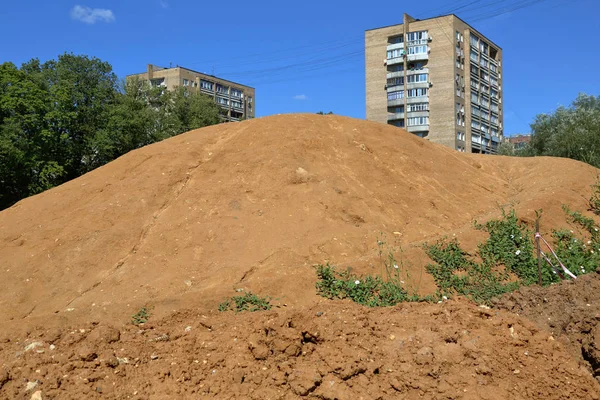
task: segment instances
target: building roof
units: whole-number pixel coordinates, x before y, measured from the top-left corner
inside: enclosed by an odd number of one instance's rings
[[[161,66],[159,70],[156,71],[162,71],[174,69],[178,69],[177,68],[186,70],[191,72],[220,80],[226,82],[236,85],[246,87],[251,89],[255,89],[254,87],[244,84],[236,82],[215,76],[215,75],[208,74],[190,69],[185,67],[179,66],[178,66],[170,68],[162,67]],[[126,77],[147,73],[147,71],[145,72],[130,74],[126,75]]]
[[[443,15],[439,15],[439,16],[422,19],[417,19],[411,22],[418,22],[441,18],[452,16],[458,19],[467,25],[476,33],[480,36],[485,38],[493,45],[498,49],[502,50],[502,48],[495,43],[486,36],[474,28],[468,23],[459,17],[455,14],[447,14]],[[386,28],[403,25],[403,23],[399,23],[401,24],[396,24],[384,26],[376,28],[367,29],[365,32]]]

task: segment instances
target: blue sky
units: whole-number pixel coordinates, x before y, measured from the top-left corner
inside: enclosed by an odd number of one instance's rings
[[[166,67],[171,63],[219,76],[256,87],[256,116],[295,112],[328,111],[357,118],[365,118],[364,30],[400,23],[404,11],[416,18],[427,18],[462,7],[454,12],[504,49],[504,77],[505,135],[529,132],[529,126],[536,114],[551,111],[560,105],[567,105],[581,92],[599,95],[600,35],[596,29],[600,12],[600,0],[436,0],[411,2],[339,0],[322,1],[306,0],[299,2],[244,0],[202,2],[187,0],[52,0],[22,0],[6,2],[0,9],[0,62],[10,61],[18,65],[32,58],[53,59],[65,52],[95,56],[110,63],[119,77],[144,71],[148,62]]]

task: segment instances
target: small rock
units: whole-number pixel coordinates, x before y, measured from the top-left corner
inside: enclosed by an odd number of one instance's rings
[[[10,380],[10,376],[7,370],[2,370],[0,373],[0,389]]]
[[[129,361],[127,357],[122,357],[124,358],[117,357],[118,364],[129,364]]]
[[[324,313],[320,311],[316,313],[316,316],[319,317],[323,315]]]
[[[192,328],[191,326],[187,326],[185,329],[185,332],[189,332],[193,329]]]
[[[102,388],[98,386],[98,387],[95,388],[95,391],[98,393],[102,393]]]
[[[41,342],[33,342],[25,346],[24,351],[26,352],[34,349],[37,347],[43,346],[43,343]]]
[[[34,381],[34,382],[29,381],[26,385],[26,391],[30,391],[34,389],[39,383],[38,381]]]
[[[390,340],[394,340],[395,339],[395,335],[391,334],[389,337]]]
[[[155,360],[159,358],[158,355],[152,355],[150,356],[151,360]]]
[[[512,372],[515,374],[519,374],[520,372],[520,370],[518,369],[516,369]]]
[[[57,347],[53,344],[49,346],[50,351],[51,350],[55,350],[56,348]]]
[[[31,400],[43,400],[43,398],[42,391],[37,391],[33,393],[30,399]]]

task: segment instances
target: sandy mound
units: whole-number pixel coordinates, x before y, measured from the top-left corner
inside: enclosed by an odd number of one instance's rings
[[[451,233],[474,245],[480,234],[472,230],[472,220],[499,216],[499,206],[514,204],[522,217],[532,217],[534,208],[545,208],[545,228],[553,227],[553,219],[565,221],[560,206],[564,202],[582,210],[597,169],[572,160],[548,158],[524,159],[467,155],[427,142],[394,127],[337,116],[285,115],[201,129],[134,151],[99,169],[45,193],[27,199],[0,213],[0,277],[4,289],[0,294],[0,322],[51,315],[129,316],[147,302],[154,304],[158,313],[194,306],[213,308],[237,286],[284,299],[287,304],[307,305],[315,301],[313,264],[328,261],[368,272],[376,253],[376,236],[380,231],[397,238],[415,267],[421,269],[427,259],[417,245]],[[432,280],[425,275],[420,288],[425,292],[433,290]]]
[[[327,261],[363,272],[376,272],[376,238],[381,231],[400,244],[417,277],[427,261],[420,245],[444,235],[455,235],[472,249],[481,236],[471,223],[499,216],[501,206],[514,206],[522,218],[531,219],[538,208],[544,208],[543,232],[564,224],[563,203],[582,210],[598,170],[577,161],[549,158],[519,159],[461,154],[389,126],[334,116],[286,115],[197,130],[133,152],[72,182],[25,200],[0,213],[0,282],[0,398],[29,398],[38,390],[51,398],[165,398],[209,395],[219,398],[295,398],[306,395],[323,399],[452,398],[598,398],[598,386],[583,359],[580,364],[546,331],[513,314],[479,308],[461,301],[438,304],[405,304],[391,309],[371,310],[343,302],[328,302],[316,296],[314,264]],[[274,297],[280,309],[248,315],[216,312],[217,304],[239,288]],[[154,307],[151,321],[140,329],[127,321],[145,303]],[[537,310],[517,296],[502,306],[514,311]],[[419,291],[425,293],[434,290],[431,278],[424,274]],[[597,340],[588,334],[584,351],[597,352]],[[583,324],[596,330],[596,313]],[[515,309],[515,300],[529,308]]]

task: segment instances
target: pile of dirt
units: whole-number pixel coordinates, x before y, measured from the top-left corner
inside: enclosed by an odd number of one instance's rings
[[[499,206],[514,205],[522,218],[533,219],[535,209],[544,208],[543,228],[547,230],[564,222],[563,203],[585,210],[585,197],[596,176],[597,169],[573,160],[549,158],[512,158],[462,154],[387,125],[335,116],[283,115],[232,124],[224,124],[193,131],[132,152],[107,165],[59,187],[27,199],[0,213],[0,277],[4,290],[0,292],[0,321],[33,320],[53,315],[73,321],[90,315],[102,319],[126,318],[150,301],[159,315],[190,307],[214,308],[237,287],[261,294],[284,298],[288,304],[307,305],[316,302],[314,264],[326,261],[361,272],[374,272],[377,234],[383,232],[403,247],[424,294],[436,290],[432,278],[421,271],[428,260],[420,245],[444,235],[456,235],[472,249],[483,234],[473,229],[473,221],[499,217]]]
[[[496,302],[495,308],[511,311],[527,318],[532,321],[541,329],[546,330],[563,343],[575,359],[588,368],[600,382],[600,268],[597,274],[583,275],[575,281],[564,281],[558,284],[543,288],[536,286],[522,288],[517,292],[506,294]]]
[[[380,232],[387,233],[387,243],[401,245],[420,293],[435,291],[433,279],[422,270],[428,261],[421,244],[454,234],[471,250],[483,236],[472,224],[500,216],[500,207],[513,206],[521,218],[532,221],[538,208],[544,208],[543,233],[565,224],[562,203],[583,211],[597,169],[568,159],[540,158],[520,159],[463,154],[416,137],[392,126],[335,116],[283,115],[200,129],[132,152],[109,164],[64,185],[24,200],[0,213],[0,282],[0,397],[29,399],[36,390],[51,397],[161,398],[207,394],[222,398],[291,398],[308,395],[325,398],[393,398],[399,396],[441,398],[597,398],[598,389],[592,375],[544,332],[517,316],[489,311],[456,301],[441,305],[411,304],[385,310],[370,310],[344,303],[325,303],[316,294],[314,264],[328,262],[362,273],[379,273],[376,242]],[[275,297],[280,310],[249,315],[217,314],[217,305],[237,289]],[[140,329],[127,322],[144,304],[153,307],[153,323]]]
[[[466,399],[540,398],[547,399],[599,399],[600,387],[585,368],[580,367],[552,336],[521,317],[457,301],[440,304],[407,304],[385,309],[367,309],[355,304],[338,301],[324,302],[302,310],[280,310],[246,314],[181,312],[157,322],[138,327],[130,325],[117,327],[97,322],[83,323],[68,330],[33,328],[21,338],[0,345],[0,357],[8,370],[0,384],[0,398],[28,399],[36,392],[48,398],[70,399],[89,398],[195,398],[204,396],[222,399],[289,399],[306,397],[324,399],[393,399],[397,398]]]

